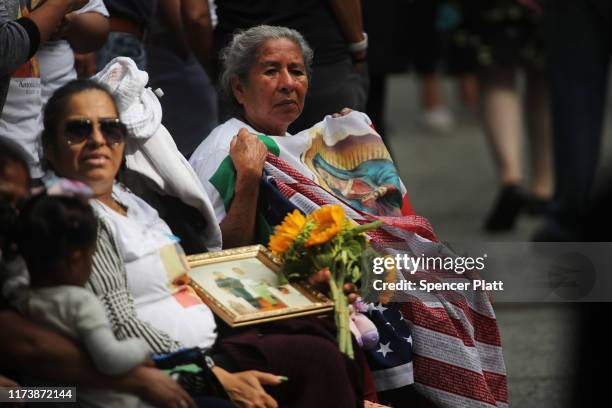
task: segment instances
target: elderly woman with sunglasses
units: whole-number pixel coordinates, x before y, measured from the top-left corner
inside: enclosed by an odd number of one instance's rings
[[[169,352],[181,347],[217,348],[230,355],[242,372],[230,373],[219,367],[211,368],[234,402],[241,406],[277,407],[271,393],[281,404],[294,407],[310,407],[315,403],[323,407],[357,407],[363,404],[362,378],[358,363],[348,361],[337,350],[333,335],[312,333],[307,320],[298,320],[289,326],[274,325],[233,336],[232,332],[221,340],[217,339],[216,326],[211,311],[176,278],[185,273],[182,250],[171,230],[152,207],[116,182],[124,153],[126,129],[118,118],[115,100],[104,86],[91,81],[79,80],[70,83],[56,92],[45,108],[43,142],[44,154],[49,166],[57,175],[81,181],[93,189],[96,200],[92,203],[104,226],[111,228],[112,240],[98,241],[90,285],[102,300],[111,315],[124,323],[115,329],[118,336],[142,337],[156,353]],[[263,360],[253,354],[259,345],[275,352]],[[138,319],[125,318],[125,313],[134,306]],[[262,385],[277,385],[276,390],[264,390]],[[291,379],[280,386],[283,374]],[[127,283],[127,289],[118,284],[122,279]],[[253,370],[272,371],[275,375]]]

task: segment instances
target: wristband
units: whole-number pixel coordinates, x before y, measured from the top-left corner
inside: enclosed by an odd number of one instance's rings
[[[358,42],[350,43],[348,44],[348,48],[349,52],[354,53],[367,50],[368,46],[368,37],[367,33],[363,32],[364,39]]]
[[[216,365],[213,359],[209,355],[205,355],[204,360],[205,358],[205,362],[208,368],[208,369],[212,370]]]

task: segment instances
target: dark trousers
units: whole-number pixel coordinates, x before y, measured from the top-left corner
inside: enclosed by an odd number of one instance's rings
[[[612,26],[610,0],[550,0],[546,3],[544,20],[551,89],[554,160],[556,181],[554,195],[549,216],[549,225],[572,240],[580,240],[582,235],[581,227],[586,215],[590,195],[599,157],[605,101]]]

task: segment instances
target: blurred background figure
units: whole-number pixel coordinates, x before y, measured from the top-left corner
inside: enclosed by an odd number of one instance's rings
[[[368,67],[370,74],[370,89],[366,110],[380,134],[385,135],[385,120],[386,79],[387,75],[404,71],[413,68],[419,79],[419,88],[421,109],[420,123],[429,130],[440,131],[449,131],[455,123],[452,113],[446,106],[441,87],[441,81],[438,71],[442,58],[442,38],[437,24],[440,4],[438,0],[393,1],[381,2],[366,0],[364,4],[364,23],[370,39],[370,51],[368,55]]]
[[[549,130],[549,106],[541,28],[538,18],[512,0],[467,0],[455,3],[460,11],[460,23],[451,37],[454,42],[455,55],[460,54],[466,59],[462,64],[469,64],[470,59],[478,73],[481,92],[481,112],[484,129],[490,144],[497,171],[500,190],[497,198],[485,221],[484,227],[488,232],[510,231],[521,210],[525,209],[532,214],[544,214],[551,195],[553,179]],[[526,192],[523,187],[522,152],[522,139],[524,127],[528,136],[530,165],[530,182]],[[521,94],[519,83],[520,73],[525,80],[524,98]]]
[[[161,88],[164,92],[161,102],[163,111],[163,123],[173,137],[180,151],[185,157],[189,157],[193,151],[218,123],[217,95],[213,82],[206,71],[210,66],[212,59],[212,41],[213,26],[216,21],[214,9],[207,0],[159,0],[156,14],[146,39],[147,68],[150,79],[150,87]]]
[[[386,134],[385,109],[387,96],[387,75],[395,73],[400,73],[406,71],[409,65],[408,54],[405,49],[406,40],[409,36],[408,24],[404,24],[409,7],[407,2],[392,0],[383,3],[367,0],[363,4],[364,25],[369,37],[368,66],[370,85],[366,108],[366,112],[372,121],[379,134],[384,138]]]
[[[133,59],[139,69],[146,70],[147,66],[146,55],[144,44],[145,33],[148,31],[154,16],[157,0],[103,0],[110,16],[109,19],[110,31],[106,43],[96,54],[95,60],[97,69],[96,72],[101,70],[114,58],[120,56],[128,57]]]
[[[368,80],[366,62],[369,43],[363,33],[361,2],[357,0],[264,0],[249,2],[230,0],[216,0],[219,23],[215,30],[215,55],[228,44],[231,37],[237,29],[244,29],[261,24],[284,26],[298,30],[304,37],[315,52],[308,93],[302,114],[289,128],[289,133],[296,133],[312,126],[326,115],[340,112],[345,106],[360,111],[365,111],[368,88]],[[222,112],[222,119],[229,119],[229,113]]]
[[[438,9],[436,25],[441,38],[444,72],[455,80],[457,93],[460,105],[455,107],[455,114],[472,122],[477,119],[479,110],[479,89],[476,64],[474,64],[472,53],[464,47],[466,40],[465,33],[458,29],[462,21],[460,2],[456,0],[440,0]]]
[[[42,44],[38,54],[40,69],[42,89],[42,101],[43,107],[54,92],[70,81],[77,78],[77,72],[75,66],[75,53],[87,54],[97,50],[103,46],[106,41],[109,31],[109,25],[108,12],[102,0],[89,0],[85,6],[67,15],[55,34],[46,42]]]
[[[54,2],[50,3],[35,0],[26,2],[13,1],[6,3],[10,8],[12,13],[25,17],[37,24],[37,18],[42,17],[45,27],[37,25],[40,32],[40,47],[33,41],[32,47],[39,50],[31,58],[12,72],[4,105],[0,117],[0,136],[14,140],[28,153],[28,162],[33,179],[39,179],[43,174],[40,162],[40,135],[42,131],[42,110],[48,98],[56,89],[77,76],[74,66],[74,52],[87,53],[98,49],[104,44],[108,31],[107,11],[101,0]],[[0,10],[4,9],[5,2],[0,2]]]
[[[605,0],[558,0],[545,2],[543,9],[540,3],[533,0],[521,0],[543,11],[546,45],[549,63],[549,75],[552,93],[552,118],[555,174],[556,178],[553,200],[545,224],[534,236],[535,241],[580,241],[585,239],[584,230],[585,219],[589,216],[589,201],[599,161],[604,120],[605,101],[608,90],[609,59],[612,48],[612,2]]]

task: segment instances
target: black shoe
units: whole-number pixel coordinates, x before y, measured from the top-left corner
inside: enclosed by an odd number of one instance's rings
[[[532,194],[528,194],[525,198],[525,211],[530,215],[535,216],[539,216],[544,215],[547,211],[550,201],[549,199],[540,198]]]
[[[485,221],[484,229],[489,232],[497,232],[508,231],[512,229],[516,220],[516,219],[525,203],[525,194],[519,186],[513,185],[508,185],[503,187],[491,212]]]

